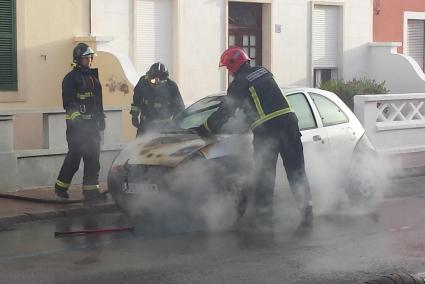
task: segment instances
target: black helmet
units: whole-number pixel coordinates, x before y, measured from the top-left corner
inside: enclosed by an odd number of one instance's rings
[[[169,74],[169,73],[166,67],[163,63],[159,62],[155,63],[154,63],[147,72],[146,75],[151,79],[155,78],[159,78],[161,80],[165,80],[168,78]]]
[[[73,62],[78,63],[80,63],[80,61],[82,57],[91,56],[95,56],[96,54],[91,47],[84,43],[78,43],[76,47],[74,48],[73,53]]]

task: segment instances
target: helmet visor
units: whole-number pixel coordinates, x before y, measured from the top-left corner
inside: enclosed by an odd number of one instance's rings
[[[161,85],[166,83],[167,81],[166,79],[162,79],[158,77],[153,77],[155,78],[152,78],[148,81],[153,85]]]
[[[96,56],[96,54],[92,48],[90,47],[88,47],[85,52],[82,53],[81,57],[85,57]]]

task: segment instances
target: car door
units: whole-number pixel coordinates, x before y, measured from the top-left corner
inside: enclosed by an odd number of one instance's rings
[[[330,158],[329,163],[334,165],[339,168],[346,165],[350,160],[354,148],[356,144],[357,140],[348,116],[337,103],[324,95],[319,93],[309,92],[311,98],[320,115],[320,119],[329,142],[330,152]]]
[[[329,140],[326,132],[324,129],[316,108],[313,104],[313,102],[309,97],[307,93],[301,92],[286,93],[286,96],[291,106],[294,110],[298,118],[299,127],[301,131],[302,135],[301,139],[303,144],[305,161],[307,174],[312,178],[315,174],[315,170],[319,168],[324,158],[325,160],[330,151]]]

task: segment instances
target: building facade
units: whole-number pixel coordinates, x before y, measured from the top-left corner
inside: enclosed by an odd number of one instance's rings
[[[226,89],[228,81],[227,73],[218,69],[218,60],[221,53],[227,46],[235,44],[245,47],[255,64],[261,64],[271,69],[279,83],[283,85],[302,85],[311,86],[318,85],[321,79],[362,77],[367,74],[368,43],[372,41],[372,2],[368,0],[338,0],[334,1],[286,0],[249,0],[245,1],[217,0],[206,1],[186,0],[91,0],[92,20],[92,35],[110,37],[108,48],[125,53],[134,64],[139,75],[143,74],[152,62],[159,60],[169,66],[172,76],[178,83],[187,102],[191,102],[206,95]]]
[[[398,52],[411,56],[420,66],[423,71],[424,68],[424,61],[425,43],[424,39],[425,35],[425,1],[419,0],[412,0],[408,1],[398,0],[374,0],[373,7],[373,38],[375,42],[400,42],[401,44],[397,49]]]
[[[144,74],[152,63],[160,60],[169,67],[171,76],[178,84],[184,100],[188,104],[207,95],[223,91],[228,87],[229,78],[226,70],[218,68],[219,57],[228,46],[235,44],[244,47],[255,64],[262,64],[271,70],[280,85],[316,86],[323,80],[331,78],[349,79],[369,75],[369,44],[372,40],[372,18],[373,8],[371,0],[210,0],[206,1],[192,0],[0,0],[0,165],[0,187],[10,176],[15,176],[15,182],[6,183],[6,187],[51,184],[51,180],[56,176],[62,157],[66,153],[65,126],[63,115],[61,93],[61,82],[66,73],[71,70],[72,50],[77,42],[87,42],[99,53],[93,64],[98,67],[104,94],[104,104],[107,110],[107,128],[104,135],[107,162],[111,160],[114,151],[118,150],[120,141],[126,142],[134,138],[135,131],[131,124],[128,109],[132,100],[132,90],[139,77]],[[26,180],[17,177],[26,172]]]

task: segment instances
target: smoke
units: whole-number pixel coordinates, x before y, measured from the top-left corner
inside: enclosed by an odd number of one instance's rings
[[[159,224],[172,223],[184,226],[192,224],[202,225],[208,230],[222,230],[232,227],[239,218],[238,206],[245,194],[252,204],[254,184],[251,136],[243,138],[233,135],[221,141],[214,141],[215,145],[221,145],[206,153],[210,156],[208,160],[199,156],[186,157],[178,166],[174,167],[157,164],[146,164],[147,170],[130,175],[129,186],[132,194],[124,194],[127,201],[123,207],[137,220],[142,222],[148,218]],[[365,214],[373,212],[387,190],[390,178],[397,169],[396,163],[385,159],[369,151],[359,152],[353,157],[352,150],[344,146],[335,147],[326,151],[321,151],[305,145],[304,150],[307,171],[313,198],[313,208],[315,216],[334,214]],[[274,210],[277,222],[286,226],[298,223],[302,219],[299,209],[303,206],[296,200],[291,192],[280,157],[277,162]],[[152,141],[161,141],[164,134],[152,132],[144,135],[129,144],[116,160],[114,164],[130,161],[143,163],[141,156],[141,149],[148,149]],[[167,135],[173,137],[158,143],[157,154],[168,144],[178,144],[176,136],[181,137],[183,142],[196,139],[195,135],[188,133],[174,134]],[[227,153],[232,153],[245,158],[242,162],[237,162],[234,157],[227,160],[222,158]],[[272,145],[263,145],[264,149]],[[347,188],[351,190],[347,195]]]
[[[236,204],[236,196],[227,188],[226,177],[216,175],[221,172],[226,168],[213,162],[199,159],[201,160],[188,161],[184,164],[174,169],[170,168],[155,176],[151,176],[147,179],[129,185],[132,189],[131,202],[129,202],[127,209],[135,219],[145,220],[147,215],[157,224],[173,223],[188,227],[192,225],[202,226],[210,230],[219,230],[228,228],[236,222],[237,217]],[[147,189],[145,181],[158,186],[154,189]]]
[[[188,158],[182,150],[182,157],[173,157],[177,160],[182,159],[178,166],[164,166],[164,159],[171,160],[170,154],[179,153],[189,142],[196,150],[197,138],[200,142],[200,147],[205,146],[205,142],[190,133],[172,134],[163,134],[151,132],[145,134],[130,143],[114,161],[114,165],[127,165],[126,181],[122,180],[118,182],[119,188],[114,190],[122,191],[120,184],[124,184],[124,193],[119,193],[121,198],[115,198],[136,222],[152,221],[159,224],[172,223],[187,226],[191,224],[201,224],[212,230],[222,229],[231,225],[236,221],[235,197],[226,185],[230,178],[224,175],[229,169],[213,160],[209,161],[197,155]],[[164,157],[156,158],[160,152]],[[153,158],[147,159],[152,154]]]

